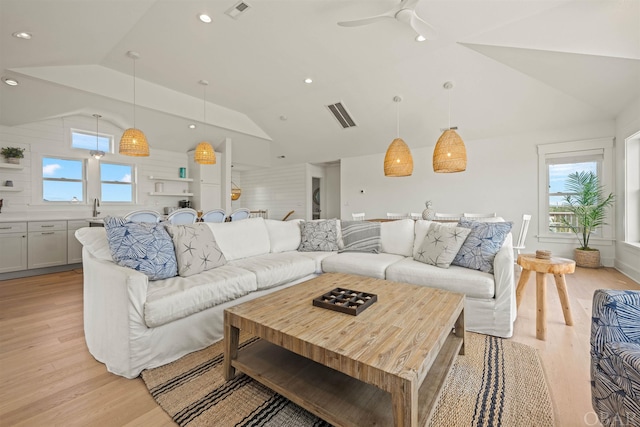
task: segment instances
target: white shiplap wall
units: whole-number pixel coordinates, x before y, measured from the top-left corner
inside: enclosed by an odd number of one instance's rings
[[[0,147],[13,146],[25,148],[25,158],[21,160],[24,168],[20,170],[0,168],[0,182],[3,186],[6,180],[12,180],[15,187],[24,189],[20,192],[4,192],[0,190],[0,198],[4,199],[1,219],[30,219],[63,217],[90,217],[92,208],[91,202],[97,195],[96,190],[88,189],[84,202],[77,204],[43,204],[39,199],[41,156],[58,156],[72,158],[87,159],[89,154],[84,150],[71,150],[68,138],[69,127],[90,131],[95,130],[95,119],[89,116],[70,116],[16,126],[0,126]],[[102,215],[121,214],[136,209],[153,209],[161,211],[164,206],[177,206],[178,200],[185,198],[180,196],[152,196],[148,193],[154,191],[155,181],[149,180],[148,175],[154,175],[168,177],[179,177],[179,166],[187,167],[187,154],[156,150],[151,145],[151,156],[147,158],[121,156],[117,154],[107,154],[102,160],[119,163],[135,164],[138,180],[137,199],[135,204],[103,204],[100,208]],[[106,121],[101,121],[99,127],[100,133],[110,133],[114,135],[116,147],[123,130]],[[164,191],[179,193],[188,190],[188,184],[184,182],[164,181]],[[90,158],[87,163],[88,168],[97,170],[98,162]]]
[[[282,219],[291,209],[296,211],[288,219],[300,218],[304,219],[308,201],[306,188],[307,170],[305,163],[291,166],[233,173],[233,182],[243,189],[240,199],[232,203],[233,209],[244,207],[254,210],[268,209],[270,219]]]

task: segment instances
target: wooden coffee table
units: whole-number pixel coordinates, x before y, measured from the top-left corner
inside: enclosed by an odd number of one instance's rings
[[[464,336],[463,295],[436,289],[347,274],[325,273],[317,278],[224,310],[225,338],[224,374],[227,380],[234,378],[236,368],[335,426],[389,425],[402,426],[424,425],[429,419],[447,374],[457,354],[464,354]],[[338,287],[376,294],[379,299],[357,316],[312,306],[312,299]],[[240,329],[263,339],[242,349],[238,349]]]

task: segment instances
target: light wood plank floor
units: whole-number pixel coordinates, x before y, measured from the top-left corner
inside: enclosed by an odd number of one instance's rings
[[[128,380],[109,373],[102,364],[94,360],[87,350],[83,336],[82,309],[82,271],[65,272],[0,282],[0,426],[38,426],[51,425],[80,426],[155,426],[174,425],[170,419],[153,401],[141,379]],[[525,293],[512,340],[535,347],[539,352],[554,402],[556,423],[558,427],[571,426],[598,425],[591,408],[589,378],[589,345],[591,301],[594,290],[601,288],[624,289],[640,289],[639,285],[614,269],[606,268],[594,270],[578,268],[575,274],[566,276],[575,326],[565,326],[552,275],[548,277],[548,328],[546,342],[535,339],[535,279],[531,278]]]

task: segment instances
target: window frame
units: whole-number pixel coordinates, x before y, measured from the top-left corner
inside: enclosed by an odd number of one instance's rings
[[[625,139],[625,152],[624,158],[625,162],[624,175],[624,216],[623,220],[624,226],[624,243],[636,248],[640,248],[640,170],[638,169],[636,161],[640,158],[640,131],[633,134]]]
[[[74,133],[90,136],[95,138],[96,132],[82,129],[78,128],[69,128],[68,138],[69,144],[69,148],[73,150],[78,150],[89,153],[91,151],[95,150],[100,148],[93,147],[89,148],[85,148],[74,146]],[[112,154],[114,145],[115,137],[113,134],[107,133],[98,132],[99,137],[108,139],[108,150],[101,150],[107,153]]]
[[[73,203],[82,205],[87,203],[88,175],[88,167],[86,159],[71,157],[72,156],[49,155],[43,155],[39,159],[39,196],[37,204],[53,206],[54,205],[67,205]],[[45,181],[68,182],[80,182],[82,185],[82,201],[75,202],[71,201],[52,201],[44,199],[44,185]],[[55,159],[69,161],[80,162],[82,169],[82,175],[80,180],[72,179],[46,178],[42,171],[44,159]]]
[[[598,163],[598,176],[607,193],[611,192],[615,193],[615,179],[613,170],[614,152],[614,137],[595,139],[538,145],[538,195],[539,199],[538,208],[538,241],[545,243],[566,243],[577,240],[574,234],[565,232],[553,233],[549,231],[549,175],[548,170],[549,160],[553,159],[555,164],[562,163],[558,159],[566,159],[568,164],[580,159],[598,156],[603,156]],[[596,245],[612,245],[614,241],[614,234],[615,206],[607,211],[606,225],[602,226],[600,232],[592,235],[591,241]]]
[[[136,203],[137,187],[137,178],[136,165],[131,163],[106,161],[100,161],[98,164],[97,177],[98,175],[98,192],[101,203],[116,205],[132,205]],[[102,191],[102,183],[122,185],[131,185],[131,201],[104,201]],[[102,165],[105,164],[120,166],[126,166],[131,168],[131,182],[127,183],[116,181],[102,181]]]

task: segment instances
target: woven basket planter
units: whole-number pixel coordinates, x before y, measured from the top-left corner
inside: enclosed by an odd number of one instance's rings
[[[601,266],[600,261],[600,250],[591,250],[587,251],[585,250],[575,249],[574,254],[575,261],[577,266],[581,267],[592,268],[598,268]]]

